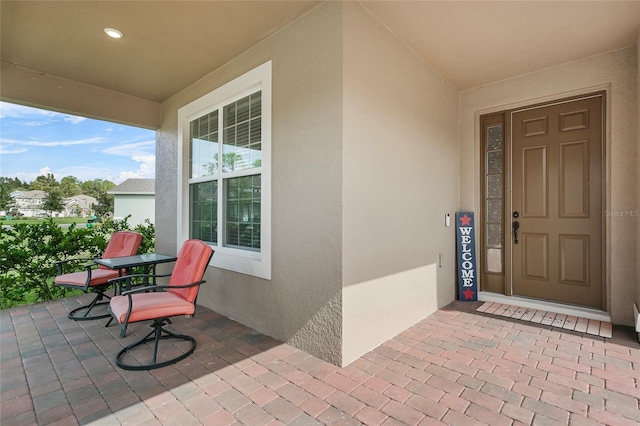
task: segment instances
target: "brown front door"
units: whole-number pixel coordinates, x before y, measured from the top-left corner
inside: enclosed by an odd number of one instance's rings
[[[519,224],[518,230],[506,229],[506,237],[511,233],[512,279],[512,294],[521,296],[599,308],[603,308],[602,223],[603,96],[598,95],[588,98],[511,112],[512,129],[511,134],[511,217],[505,224]]]

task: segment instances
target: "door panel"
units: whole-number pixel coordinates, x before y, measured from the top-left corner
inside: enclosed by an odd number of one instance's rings
[[[520,213],[524,218],[541,217],[547,217],[547,202],[548,198],[547,189],[547,178],[548,174],[547,167],[547,146],[535,146],[522,149],[522,182],[521,189],[524,203]]]
[[[513,294],[540,299],[603,308],[602,239],[602,168],[603,96],[593,97],[510,113],[512,126],[511,136],[511,206],[512,220],[519,223],[517,245],[513,232],[511,236],[511,286]]]
[[[563,284],[572,284],[585,286],[589,285],[589,236],[587,235],[571,235],[561,234],[560,237],[560,279]]]
[[[589,141],[580,141],[560,144],[560,163],[561,167],[560,182],[560,217],[567,218],[587,218],[589,215],[589,158],[588,149]]]
[[[524,251],[523,262],[523,277],[529,280],[539,280],[548,281],[549,277],[548,264],[549,251],[548,238],[548,234],[531,233],[527,232],[522,235],[522,250]]]

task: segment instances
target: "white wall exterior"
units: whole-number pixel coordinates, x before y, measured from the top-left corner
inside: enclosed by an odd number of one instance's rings
[[[157,137],[157,188],[177,187],[176,141],[177,109],[271,59],[273,67],[272,138],[272,280],[265,280],[210,267],[198,302],[235,320],[331,362],[343,366],[455,299],[453,228],[444,228],[444,213],[454,213],[458,203],[457,91],[355,3],[326,2],[263,42],[163,104],[165,121]],[[157,195],[157,228],[177,229],[174,194],[165,190]],[[158,251],[176,252],[176,237],[170,233],[158,233],[156,241]],[[444,267],[437,267],[439,253],[443,255]]]
[[[479,116],[483,114],[600,90],[607,90],[606,143],[606,195],[604,209],[612,211],[632,211],[638,209],[637,188],[638,183],[637,164],[637,132],[638,122],[636,86],[638,78],[636,48],[631,47],[565,64],[522,76],[461,92],[460,99],[460,208],[479,210],[481,206],[479,195]],[[638,294],[638,269],[636,265],[637,233],[629,231],[636,229],[638,218],[630,216],[607,217],[605,222],[606,244],[607,293],[608,309],[614,323],[630,325],[633,319],[631,300]]]
[[[157,212],[156,219],[157,228],[165,230],[156,235],[156,249],[165,252],[176,252],[176,191],[186,190],[177,186],[177,112],[179,108],[268,61],[272,62],[272,280],[265,280],[216,268],[209,268],[205,277],[207,284],[201,289],[198,302],[248,326],[336,364],[341,363],[342,325],[341,287],[342,216],[342,4],[328,1],[164,103],[164,122],[157,135],[156,188],[173,188],[177,190],[156,191]]]
[[[453,227],[445,227],[445,213],[455,214],[458,202],[458,91],[433,70],[356,3],[346,3],[344,23],[344,98],[343,185],[343,364],[347,364],[454,300],[455,233]],[[438,255],[443,254],[443,268],[438,267]]]
[[[132,215],[128,220],[128,225],[133,226],[140,224],[144,224],[146,219],[149,219],[151,223],[155,223],[155,196],[152,194],[114,194],[114,218],[124,218],[129,215]]]

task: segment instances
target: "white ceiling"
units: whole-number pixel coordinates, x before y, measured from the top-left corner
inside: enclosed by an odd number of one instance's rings
[[[320,1],[53,1],[2,1],[1,6],[1,60],[8,63],[154,101],[161,102],[216,69],[317,5]],[[125,35],[122,39],[116,40],[107,37],[103,31],[105,27],[117,28]]]
[[[640,27],[640,1],[610,1],[362,1],[365,7],[428,63],[461,90],[486,84],[567,62],[637,44]]]
[[[1,61],[8,63],[154,101],[161,102],[248,49],[280,28],[318,5],[320,1],[18,1],[2,0],[0,4],[1,24]],[[624,1],[364,1],[360,3],[436,70],[461,90],[489,83],[577,59],[633,45],[637,42],[640,25],[640,0]],[[122,40],[110,40],[103,32],[104,27],[116,27],[126,35]]]

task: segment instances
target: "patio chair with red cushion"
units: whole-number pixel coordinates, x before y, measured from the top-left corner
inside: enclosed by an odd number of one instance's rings
[[[211,247],[199,240],[187,240],[182,246],[172,273],[164,276],[170,277],[168,285],[155,285],[140,287],[125,291],[111,299],[109,309],[113,318],[121,325],[121,337],[125,336],[128,324],[143,321],[151,321],[152,330],[140,340],[123,348],[116,356],[116,364],[121,368],[128,370],[149,370],[173,364],[187,357],[196,349],[196,339],[190,336],[173,333],[164,327],[171,322],[171,317],[183,315],[189,317],[195,313],[197,296],[201,284],[205,283],[203,277],[214,251]],[[176,339],[189,342],[188,349],[180,348],[182,354],[169,359],[158,360],[158,348],[160,340],[169,340],[176,341]],[[150,362],[129,363],[122,360],[126,353],[148,342],[153,342],[153,349]],[[137,351],[128,358],[149,358]],[[126,276],[111,281],[125,281]],[[155,278],[164,275],[146,275]],[[169,352],[173,352],[177,348],[170,348]],[[135,275],[140,278],[145,275]]]
[[[89,315],[93,308],[99,305],[104,305],[110,303],[103,298],[111,299],[105,293],[112,284],[108,281],[125,274],[123,270],[114,270],[92,263],[86,265],[84,271],[75,272],[63,274],[63,264],[83,259],[70,259],[63,261],[57,262],[58,275],[55,279],[55,284],[63,287],[81,290],[85,292],[95,291],[96,295],[92,302],[71,311],[67,316],[72,320],[92,320],[110,317],[109,312]],[[143,238],[141,234],[133,231],[119,231],[112,234],[102,255],[102,259],[135,255],[140,247]]]

